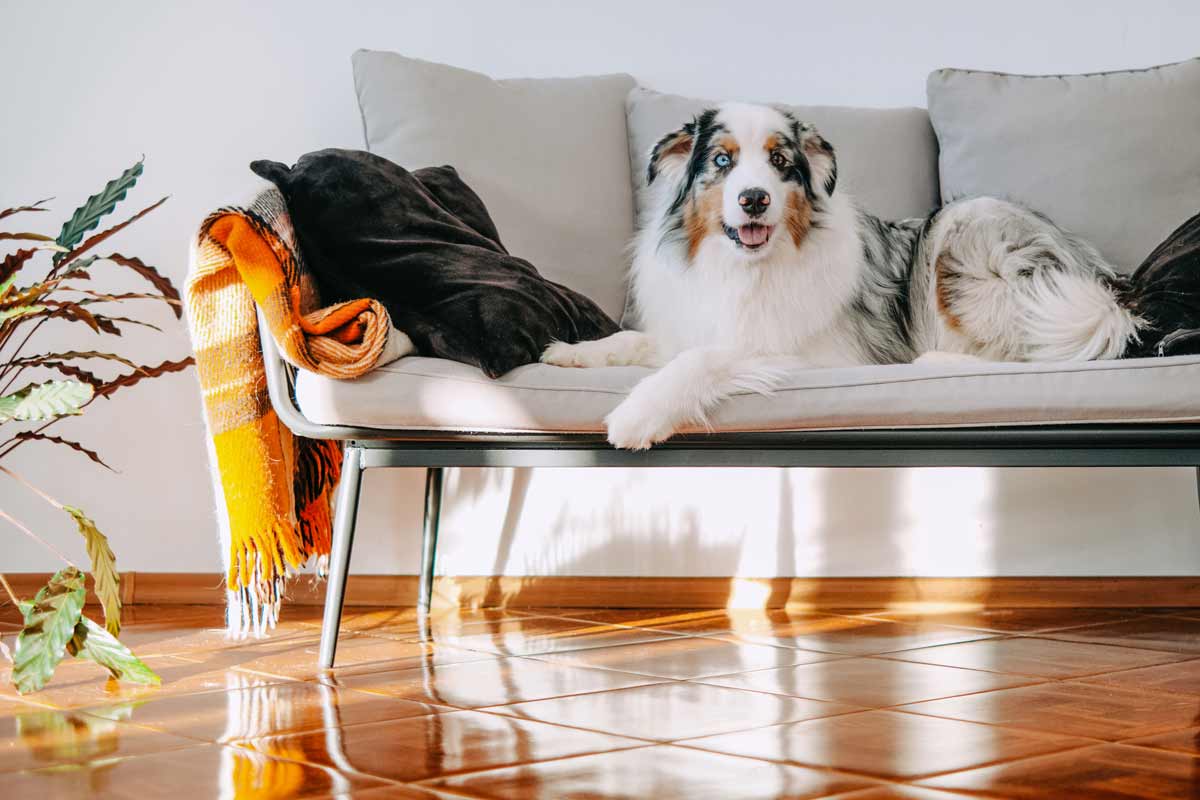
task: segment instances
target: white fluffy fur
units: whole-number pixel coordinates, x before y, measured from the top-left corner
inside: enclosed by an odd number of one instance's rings
[[[690,258],[685,245],[666,230],[670,208],[685,177],[687,158],[675,155],[662,160],[646,198],[649,211],[634,242],[630,286],[641,322],[641,331],[623,331],[600,341],[552,344],[541,358],[545,363],[574,367],[638,365],[661,369],[644,379],[606,419],[609,441],[616,447],[642,449],[664,440],[684,426],[705,426],[713,409],[737,391],[769,392],[781,374],[778,356],[790,356],[815,367],[869,364],[851,305],[864,291],[864,276],[874,268],[864,253],[863,215],[843,192],[826,193],[824,186],[833,164],[814,159],[812,182],[820,217],[797,246],[783,225],[784,199],[795,186],[784,183],[770,166],[762,141],[787,122],[779,110],[760,106],[726,105],[719,109],[719,121],[741,146],[738,165],[724,176],[722,211],[725,224],[734,228],[748,221],[736,198],[747,187],[765,187],[776,200],[758,221],[775,227],[766,245],[752,253],[722,234],[707,235]],[[1077,256],[1058,241],[1041,240],[1043,220],[1002,201],[980,200],[949,207],[936,221],[913,269],[914,345],[924,364],[968,360],[1058,360],[1114,357],[1136,331],[1137,322],[1094,275],[1108,268],[1094,250],[1073,240],[1089,262],[1036,272],[1035,281],[1020,277],[1045,251],[1069,261]],[[937,310],[935,264],[944,254],[961,269],[962,302],[954,308],[962,324],[951,326]]]

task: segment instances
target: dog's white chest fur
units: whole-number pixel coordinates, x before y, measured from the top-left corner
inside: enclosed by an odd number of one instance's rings
[[[663,361],[691,347],[712,346],[735,350],[750,355],[792,355],[813,366],[837,366],[860,362],[852,340],[837,328],[846,304],[853,300],[861,274],[861,255],[854,232],[832,228],[811,231],[802,252],[787,248],[753,263],[729,253],[718,239],[705,240],[693,261],[686,261],[677,248],[663,249],[653,231],[646,231],[637,243],[630,284],[644,332],[656,339]],[[853,225],[854,213],[828,215],[830,220],[842,226]]]

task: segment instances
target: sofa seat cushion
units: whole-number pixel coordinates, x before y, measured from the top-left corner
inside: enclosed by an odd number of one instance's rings
[[[717,431],[973,426],[1116,422],[1200,422],[1200,355],[1115,361],[1028,364],[896,365],[826,369],[793,368],[772,397],[740,392],[724,404],[712,420]],[[521,367],[494,381],[474,368],[446,360],[412,357],[391,363],[353,381],[337,381],[301,370],[295,391],[302,412],[313,422],[389,429],[497,432],[600,432],[604,418],[650,370],[637,367],[570,369],[538,364]]]

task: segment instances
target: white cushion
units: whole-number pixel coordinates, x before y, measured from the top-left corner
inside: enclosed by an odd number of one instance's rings
[[[1026,76],[955,69],[937,70],[928,79],[929,110],[940,144],[941,195],[945,202],[984,194],[1025,203],[1094,244],[1116,267],[1131,272],[1169,233],[1200,209],[1200,58],[1154,68],[1083,75]]]
[[[717,431],[973,426],[1104,422],[1200,421],[1200,356],[1072,363],[931,365],[896,365],[809,370],[796,365],[772,397],[740,392],[723,405],[713,419]],[[409,356],[352,381],[338,381],[301,370],[296,389],[300,409],[312,422],[392,429],[505,432],[600,432],[604,418],[650,370],[639,368],[570,369],[538,364],[521,367],[493,381],[475,368],[445,360]]]

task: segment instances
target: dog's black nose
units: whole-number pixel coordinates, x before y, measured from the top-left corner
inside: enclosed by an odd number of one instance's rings
[[[754,217],[761,216],[770,204],[771,200],[769,193],[764,189],[755,187],[747,189],[741,192],[738,197],[738,201],[740,206],[749,216]]]

